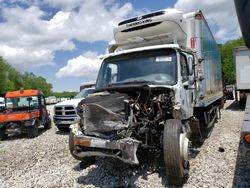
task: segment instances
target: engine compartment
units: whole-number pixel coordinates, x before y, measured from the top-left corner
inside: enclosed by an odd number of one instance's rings
[[[164,128],[165,121],[172,118],[172,114],[174,99],[174,93],[171,89],[165,88],[152,88],[148,86],[143,86],[143,87],[120,89],[121,90],[99,92],[81,101],[77,107],[78,114],[81,118],[81,122],[80,124],[83,134],[100,138],[112,140],[115,140],[127,138],[131,138],[142,142],[141,147],[152,148],[160,147],[162,138],[162,131]]]

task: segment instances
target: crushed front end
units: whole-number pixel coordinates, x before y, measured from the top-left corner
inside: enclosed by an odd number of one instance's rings
[[[72,125],[71,127],[73,148],[71,148],[71,152],[74,157],[80,160],[86,157],[99,156],[105,156],[117,158],[127,163],[134,164],[139,164],[136,153],[137,153],[138,148],[143,148],[155,150],[160,150],[162,147],[162,131],[164,127],[165,120],[172,117],[174,91],[168,88],[154,89],[148,86],[147,85],[120,89],[119,92],[115,91],[103,92],[97,93],[81,101],[78,106],[78,114],[81,118],[81,123]]]

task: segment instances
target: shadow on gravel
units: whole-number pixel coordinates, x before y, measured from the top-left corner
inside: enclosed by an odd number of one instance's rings
[[[124,163],[117,159],[108,158],[102,157],[97,158],[95,165],[87,166],[86,168],[88,173],[85,175],[77,178],[76,182],[81,185],[93,185],[96,187],[105,187],[109,188],[114,187],[131,188],[144,186],[151,187],[157,187],[159,186],[168,187],[168,183],[165,172],[165,168],[163,158],[160,154],[156,155],[152,153],[142,152],[139,156],[140,166],[135,166]],[[157,185],[153,181],[151,185],[149,181],[156,178],[161,180],[161,185]],[[74,167],[73,170],[78,171],[84,171],[85,169],[80,168],[81,164],[80,163]],[[140,184],[138,181],[140,178]],[[144,181],[148,181],[148,183]]]
[[[244,107],[241,106],[239,101],[236,101],[236,100],[226,108],[225,109],[225,110],[238,111],[244,111]]]
[[[27,133],[20,133],[22,134],[16,133],[18,134],[14,134],[8,135],[8,137],[6,141],[10,140],[23,139],[29,139],[27,135]],[[47,131],[47,130],[42,127],[39,127],[38,136],[34,138],[30,138],[33,139],[34,139],[38,137],[43,134],[43,133]]]
[[[234,188],[243,187],[250,187],[250,151],[246,151],[243,146],[242,142],[240,142],[239,145],[237,153],[237,156],[235,169],[233,183],[232,187]]]
[[[55,134],[60,135],[69,135],[69,131],[61,131],[57,130],[55,133]]]

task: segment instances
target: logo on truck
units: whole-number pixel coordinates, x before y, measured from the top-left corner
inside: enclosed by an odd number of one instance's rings
[[[134,22],[126,24],[126,27],[130,27],[137,26],[143,24],[149,23],[152,22],[152,19],[150,18],[142,20],[141,20]]]

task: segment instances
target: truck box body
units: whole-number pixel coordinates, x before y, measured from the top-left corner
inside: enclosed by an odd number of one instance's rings
[[[237,90],[250,90],[250,73],[249,75],[250,69],[250,60],[249,56],[250,54],[250,50],[245,47],[241,46],[243,47],[236,48],[234,51],[235,62],[236,72],[236,84]]]
[[[118,27],[114,28],[114,35],[115,41],[111,42],[109,48],[109,52],[111,52],[148,46],[163,44],[178,44],[182,50],[188,48],[195,50],[197,55],[196,58],[203,59],[202,63],[199,63],[196,67],[198,89],[196,92],[196,100],[195,107],[204,107],[223,97],[222,80],[222,75],[220,53],[215,40],[201,11],[184,14],[182,12],[175,10],[164,10],[141,16],[143,17],[129,19],[119,23]]]
[[[242,125],[241,134],[241,138],[243,145],[246,150],[250,150],[250,144],[249,140],[250,134],[250,106],[250,74],[249,76],[250,68],[250,50],[244,46],[240,46],[242,47],[235,48],[234,51],[234,57],[236,72],[236,90],[238,90],[240,95],[240,105],[245,108],[245,112]]]

